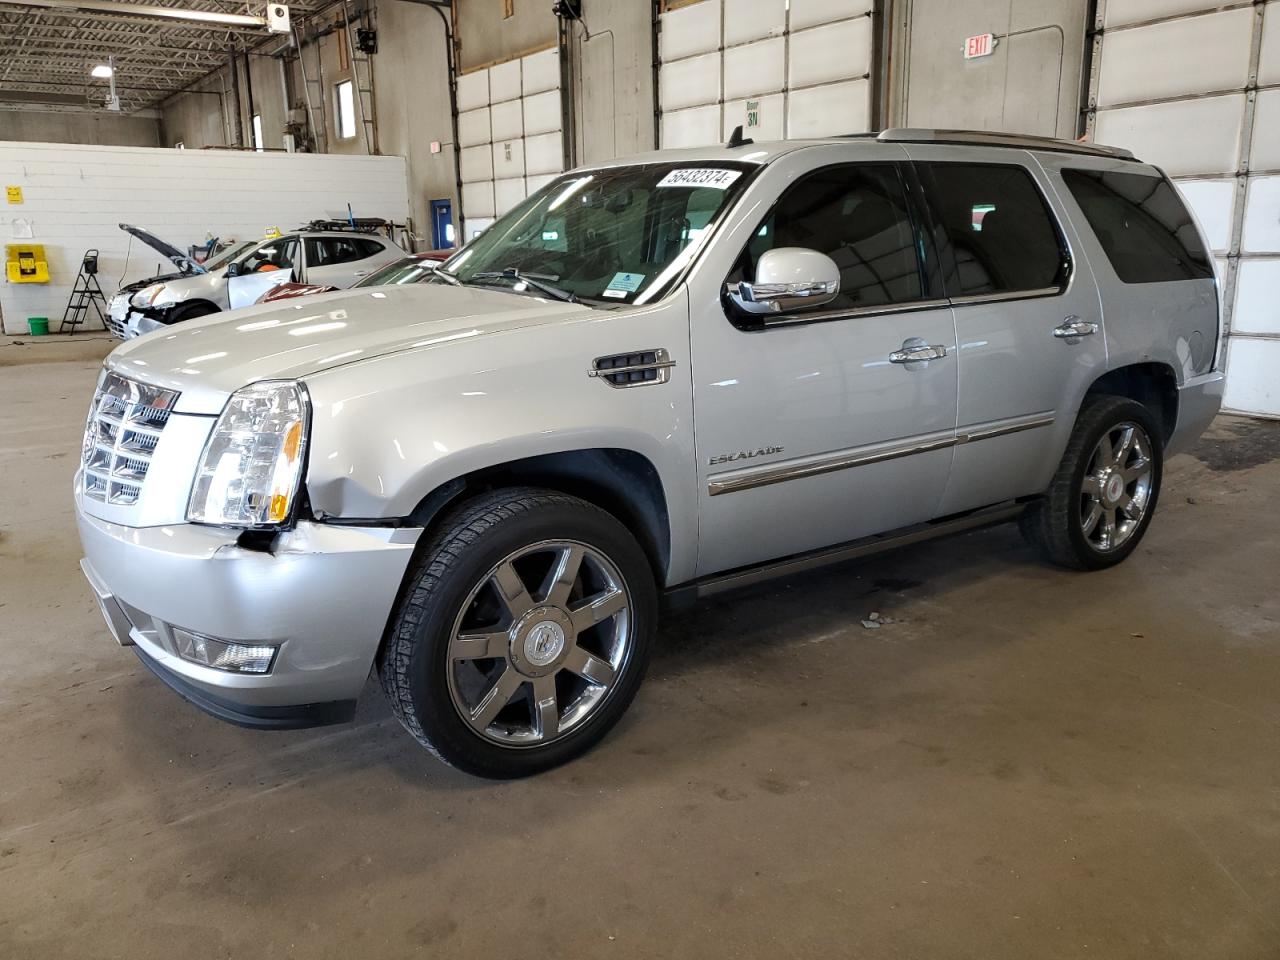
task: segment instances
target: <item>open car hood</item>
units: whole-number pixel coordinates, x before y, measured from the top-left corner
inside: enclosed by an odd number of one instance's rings
[[[177,248],[143,229],[129,224],[119,223],[120,229],[143,242],[166,257],[178,269],[190,274],[201,274],[207,272],[204,267]]]

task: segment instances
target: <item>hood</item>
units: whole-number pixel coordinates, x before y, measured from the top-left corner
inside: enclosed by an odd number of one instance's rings
[[[181,391],[176,413],[219,414],[229,394],[249,383],[266,379],[299,379],[327,369],[404,350],[430,346],[456,339],[482,337],[592,313],[588,307],[484,288],[427,284],[345,290],[298,300],[264,304],[179,324],[127,342],[108,356],[107,367],[128,377]]]
[[[206,273],[205,268],[177,248],[142,229],[122,222],[119,226],[122,230],[146,244],[167,258],[179,269],[189,273]]]

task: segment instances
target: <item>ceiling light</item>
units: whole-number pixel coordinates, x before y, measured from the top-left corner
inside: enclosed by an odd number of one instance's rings
[[[104,64],[94,65],[91,71],[91,77],[102,79],[107,79],[113,77],[113,69],[110,65]]]

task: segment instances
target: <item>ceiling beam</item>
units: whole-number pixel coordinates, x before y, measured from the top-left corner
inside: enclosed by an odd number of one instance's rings
[[[154,6],[113,0],[3,0],[4,6],[17,6],[40,9],[111,15],[128,15],[234,27],[251,28],[265,27],[267,18],[241,14],[235,14],[176,7]]]

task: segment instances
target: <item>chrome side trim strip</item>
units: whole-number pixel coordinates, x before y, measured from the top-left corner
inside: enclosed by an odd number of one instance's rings
[[[715,496],[877,463],[1016,433],[1051,425],[1056,419],[1051,411],[962,427],[955,433],[927,435],[906,441],[896,441],[848,449],[825,455],[775,463],[733,472],[714,475],[708,479],[708,495]]]
[[[944,298],[927,300],[909,301],[865,307],[806,312],[777,316],[766,315],[761,317],[765,329],[827,321],[912,313],[925,310],[946,308],[952,302]]]
[[[1039,289],[991,293],[971,294],[952,297],[949,302],[953,306],[961,306],[1049,297],[1062,295],[1067,290],[1065,286],[1054,286]]]

